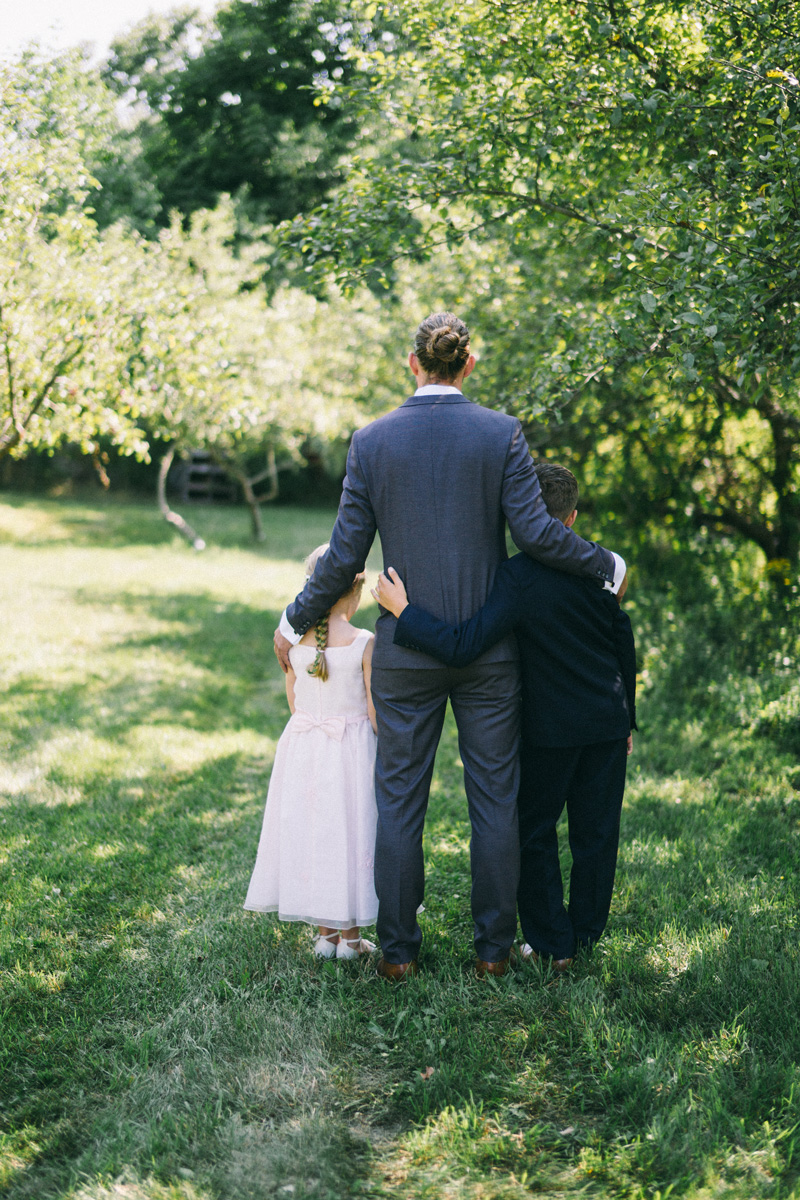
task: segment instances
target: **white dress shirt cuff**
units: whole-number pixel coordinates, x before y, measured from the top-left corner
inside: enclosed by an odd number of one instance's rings
[[[286,610],[284,610],[281,615],[279,626],[280,633],[293,645],[297,645],[301,640],[302,635],[297,633],[288,621],[286,614]]]
[[[612,551],[612,555],[615,563],[614,577],[613,582],[606,581],[604,585],[605,589],[610,591],[616,595],[620,588],[625,577],[627,569],[624,559],[619,555]]]

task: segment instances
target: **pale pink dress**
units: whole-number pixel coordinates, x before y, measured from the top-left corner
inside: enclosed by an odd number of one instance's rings
[[[324,682],[306,673],[316,654],[315,646],[297,645],[290,650],[290,660],[296,675],[295,710],[278,742],[255,867],[244,905],[245,909],[278,913],[279,919],[342,928],[374,924],[378,905],[374,885],[374,852],[377,817],[374,786],[376,738],[369,721],[362,658],[371,633],[360,629],[352,645],[326,649],[329,678]]]

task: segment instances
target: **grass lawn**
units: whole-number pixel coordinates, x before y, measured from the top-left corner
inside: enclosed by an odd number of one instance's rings
[[[468,836],[453,723],[440,746],[427,825],[428,878],[421,977],[404,987],[386,986],[368,965],[314,962],[306,930],[243,911],[275,745],[287,715],[270,636],[280,610],[300,585],[302,557],[329,533],[333,512],[283,509],[269,513],[267,545],[251,549],[242,510],[193,510],[212,548],[197,556],[146,506],[25,501],[0,499],[0,605],[3,633],[0,704],[0,1192],[11,1199],[314,1200],[352,1196],[519,1200],[531,1197],[800,1197],[800,862],[800,775],[796,756],[718,703],[690,713],[662,686],[646,629],[636,628],[654,682],[644,699],[623,820],[620,868],[608,934],[594,956],[561,980],[524,965],[502,980],[475,981],[471,972]],[[356,620],[372,625],[372,601]]]

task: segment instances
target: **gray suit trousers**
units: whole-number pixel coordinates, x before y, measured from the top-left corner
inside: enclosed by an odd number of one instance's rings
[[[379,902],[377,929],[384,958],[392,964],[415,960],[423,938],[415,915],[425,893],[422,836],[435,757],[449,697],[457,724],[471,828],[472,911],[476,954],[488,962],[505,958],[516,934],[516,896],[519,874],[519,842],[517,804],[519,781],[519,669],[516,661],[474,663],[467,668],[395,669],[372,667],[372,690],[378,725],[378,745],[375,776],[378,817],[375,859],[375,881]]]

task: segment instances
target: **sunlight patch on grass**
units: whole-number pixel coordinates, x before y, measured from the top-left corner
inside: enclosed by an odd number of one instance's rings
[[[64,971],[56,972],[28,971],[24,973],[18,970],[17,974],[21,977],[24,975],[26,986],[33,992],[41,994],[50,994],[62,991],[68,974]]]
[[[191,865],[187,864],[180,864],[174,868],[173,876],[185,883],[197,886],[208,876],[208,869],[205,865],[195,864]],[[159,919],[164,919],[163,914],[159,914]]]
[[[657,968],[665,968],[669,974],[674,976],[683,974],[688,970],[690,959],[690,951],[687,943],[685,930],[672,928],[668,926],[662,932],[657,942],[652,946],[647,954],[647,960]]]
[[[645,841],[636,838],[623,845],[620,851],[620,860],[630,864],[656,864],[661,866],[677,864],[681,857],[681,849],[677,844],[666,839],[652,840]]]
[[[448,1106],[418,1129],[403,1137],[397,1151],[377,1164],[386,1195],[436,1200],[440,1197],[456,1200],[526,1200],[543,1186],[550,1196],[564,1195],[562,1188],[569,1188],[569,1172],[545,1150],[559,1139],[544,1127],[514,1116],[513,1110],[507,1110],[503,1117],[485,1111],[483,1105],[469,1101],[458,1107]]]
[[[0,502],[0,542],[35,544],[40,536],[48,542],[70,539],[71,531],[64,523],[59,521],[52,506],[37,504],[14,506]],[[85,513],[88,520],[97,519],[101,514],[87,509]]]
[[[11,799],[22,796],[31,804],[53,808],[62,806],[69,807],[79,804],[83,798],[79,788],[71,784],[65,785],[48,778],[43,773],[43,766],[31,764],[0,764],[0,809]]]
[[[219,829],[237,825],[241,820],[241,813],[237,810],[251,803],[252,795],[242,795],[231,797],[230,802],[232,806],[229,811],[220,811],[212,808],[190,818],[207,829]]]
[[[195,771],[204,765],[235,754],[258,757],[263,765],[257,773],[257,779],[264,784],[273,760],[277,740],[252,731],[205,733],[201,738],[192,730],[185,727],[163,725],[154,730],[153,726],[134,726],[126,739],[124,758],[129,762],[135,761],[139,772],[146,773],[160,767],[175,773]]]
[[[634,780],[626,790],[625,803],[627,807],[640,801],[659,802],[671,805],[692,804],[703,804],[707,802],[712,789],[710,781],[695,777],[684,777],[679,773],[659,779],[650,777]]]
[[[448,838],[440,837],[434,842],[429,844],[428,848],[430,853],[435,855],[452,856],[460,856],[469,852],[469,836],[464,836],[450,835]]]
[[[26,1167],[41,1154],[43,1147],[36,1128],[29,1124],[23,1124],[20,1128],[0,1132],[0,1189],[5,1189],[25,1171]]]
[[[142,962],[151,958],[151,952],[149,948],[145,947],[123,947],[121,953],[122,958],[132,962]],[[136,914],[141,918],[141,914]]]
[[[212,1193],[203,1188],[198,1188],[190,1182],[182,1180],[165,1184],[151,1178],[140,1181],[135,1181],[129,1177],[111,1182],[106,1181],[82,1185],[76,1190],[65,1193],[64,1200],[216,1200]],[[194,1174],[190,1167],[181,1168],[188,1177]]]
[[[193,730],[178,726],[133,725],[121,738],[112,740],[83,730],[75,730],[51,737],[21,763],[0,768],[0,807],[11,798],[24,796],[27,803],[44,807],[75,806],[87,799],[80,785],[97,776],[114,776],[121,780],[135,780],[160,773],[175,775],[190,772],[234,754],[257,755],[263,765],[254,775],[266,790],[266,784],[277,741],[250,731],[222,732],[201,738]],[[134,786],[126,789],[130,799],[144,795],[143,786]],[[47,774],[56,770],[60,779],[55,780]]]

